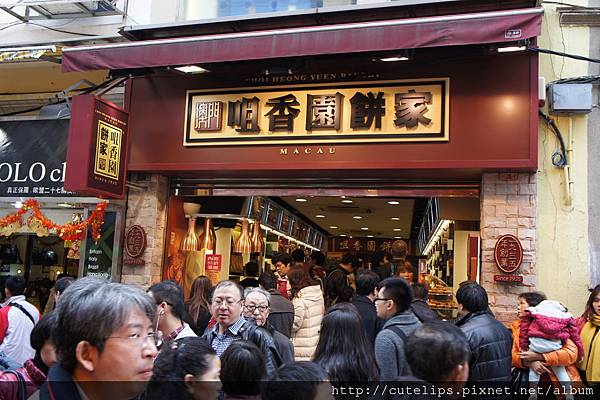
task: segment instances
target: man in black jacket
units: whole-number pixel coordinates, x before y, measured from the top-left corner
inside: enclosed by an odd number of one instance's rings
[[[467,337],[472,355],[470,363],[470,373],[467,385],[483,386],[508,384],[510,380],[511,364],[512,337],[510,331],[487,312],[488,304],[488,297],[485,289],[475,282],[461,285],[456,295],[461,317],[455,324],[460,327]]]
[[[377,274],[371,271],[369,271],[358,276],[356,280],[356,295],[351,302],[357,309],[362,319],[362,323],[368,338],[370,342],[374,345],[375,339],[382,326],[384,321],[377,317],[377,313],[373,302],[377,295],[377,287],[379,283],[379,278]]]
[[[238,283],[231,281],[221,281],[214,287],[211,306],[212,315],[216,318],[217,324],[211,329],[206,332],[203,336],[220,357],[234,340],[247,340],[253,342],[261,351],[265,357],[265,364],[268,377],[281,365],[281,358],[276,348],[273,338],[265,328],[258,326],[252,321],[245,319],[242,315],[244,304],[244,290]]]
[[[259,283],[262,288],[269,292],[271,296],[270,303],[270,312],[268,318],[268,323],[276,330],[289,338],[291,337],[291,332],[294,319],[294,307],[291,301],[281,295],[281,294],[277,289],[277,278],[272,272],[264,271],[259,278]]]
[[[352,279],[354,271],[359,268],[359,260],[354,254],[346,253],[343,256],[338,267],[331,272],[329,274],[327,278],[327,288],[326,305],[329,306],[341,302],[349,302],[354,293],[354,283]]]

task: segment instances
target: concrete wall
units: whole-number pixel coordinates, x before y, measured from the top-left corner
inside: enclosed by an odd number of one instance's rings
[[[568,198],[563,169],[552,166],[551,155],[560,147],[554,133],[540,120],[539,139],[539,170],[537,176],[537,200],[538,204],[537,241],[537,289],[545,292],[548,297],[561,301],[576,315],[582,313],[588,294],[589,275],[588,208],[588,160],[588,116],[575,116],[553,117],[563,134],[567,147],[571,149],[568,153],[572,186],[572,200]],[[558,51],[588,56],[590,36],[588,27],[560,27],[555,5],[544,5],[545,12],[539,46]],[[588,75],[588,63],[561,57],[540,54],[540,75],[546,78],[547,83],[563,78]],[[574,4],[587,5],[587,1],[575,1]],[[572,143],[569,144],[569,130],[572,135]]]

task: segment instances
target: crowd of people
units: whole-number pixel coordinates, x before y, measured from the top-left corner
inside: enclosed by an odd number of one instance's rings
[[[272,258],[276,272],[257,273],[255,265],[246,265],[251,274],[241,282],[225,280],[213,286],[207,276],[196,277],[187,300],[181,287],[172,281],[158,282],[145,291],[139,287],[91,278],[57,280],[53,295],[53,308],[43,315],[24,298],[25,279],[11,276],[6,282],[7,299],[0,310],[0,392],[0,399],[24,399],[34,396],[42,399],[91,400],[164,399],[291,400],[369,398],[411,398],[540,399],[550,392],[557,398],[574,399],[583,393],[589,398],[600,398],[600,284],[591,292],[584,315],[575,319],[565,307],[537,292],[522,293],[514,300],[518,318],[508,328],[493,317],[486,290],[473,280],[461,283],[456,294],[460,314],[455,320],[445,321],[426,304],[428,286],[412,281],[405,264],[391,265],[392,256],[381,256],[367,269],[351,254],[344,255],[338,266],[328,271],[323,254],[315,251],[307,262],[299,251],[290,254],[277,254]]]

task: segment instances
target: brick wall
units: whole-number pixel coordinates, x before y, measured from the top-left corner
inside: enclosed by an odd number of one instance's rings
[[[161,267],[163,258],[167,215],[166,210],[168,195],[168,178],[159,175],[133,176],[131,181],[145,187],[146,189],[130,188],[127,200],[126,230],[133,225],[141,225],[147,233],[147,248],[141,257],[145,260],[145,265],[139,266],[122,266],[121,282],[141,285],[145,288],[161,280]]]
[[[481,212],[481,238],[482,262],[480,282],[488,292],[490,305],[497,318],[501,321],[507,323],[512,322],[517,316],[517,297],[519,293],[535,290],[536,282],[535,258],[536,240],[536,175],[528,173],[485,173],[482,179]],[[505,283],[495,283],[493,279],[494,274],[501,274],[494,261],[494,247],[498,238],[505,234],[512,234],[520,240],[524,252],[523,261],[519,269],[515,274],[524,275],[524,280],[523,284]]]

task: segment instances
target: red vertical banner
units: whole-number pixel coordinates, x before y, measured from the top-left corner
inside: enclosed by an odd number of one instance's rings
[[[104,198],[108,197],[123,199],[125,192],[125,183],[127,171],[128,123],[129,114],[118,106],[92,95],[81,95],[74,97],[72,102],[67,151],[67,163],[64,186],[68,190],[88,195]]]
[[[217,284],[220,280],[220,274],[222,267],[222,255],[218,254],[207,254],[205,257],[205,271],[207,276],[211,281],[213,285]]]

